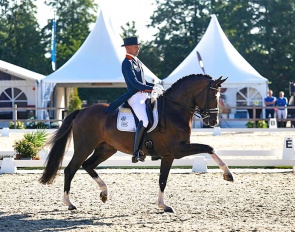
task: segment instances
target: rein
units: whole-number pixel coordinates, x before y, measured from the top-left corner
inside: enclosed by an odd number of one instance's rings
[[[195,108],[189,107],[188,107],[185,105],[179,102],[171,97],[165,96],[164,95],[162,96],[176,103],[184,108],[189,112],[194,115],[196,115]]]
[[[171,97],[169,97],[164,95],[162,96],[176,103],[181,106],[193,115],[196,116],[199,114],[203,117],[201,118],[206,118],[210,116],[210,114],[219,112],[219,109],[217,108],[209,108],[207,107],[209,103],[209,90],[211,89],[218,90],[215,88],[211,87],[212,80],[210,82],[207,87],[208,88],[204,88],[201,92],[200,91],[196,97],[196,99],[202,95],[205,90],[207,90],[206,103],[204,109],[200,109],[200,107],[198,106],[194,107],[196,108],[189,107],[183,104]]]

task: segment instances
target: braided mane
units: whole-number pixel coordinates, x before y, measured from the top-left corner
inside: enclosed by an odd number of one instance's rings
[[[171,85],[171,87],[167,89],[165,93],[167,93],[167,94],[174,88],[182,82],[189,78],[199,78],[197,79],[207,78],[211,80],[212,80],[212,77],[208,75],[200,74],[192,74],[185,76],[181,78]]]

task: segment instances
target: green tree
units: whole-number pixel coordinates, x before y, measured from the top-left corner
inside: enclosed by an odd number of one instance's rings
[[[0,49],[1,59],[19,66],[38,72],[43,73],[46,66],[45,47],[41,42],[42,38],[37,20],[35,16],[36,10],[35,0],[21,0],[17,1],[0,1],[1,19],[0,25],[1,30],[0,35]]]
[[[69,101],[68,113],[71,113],[75,111],[76,110],[77,110],[81,109],[82,105],[82,102],[80,98],[78,93],[78,89],[76,88],[72,88],[70,92]]]
[[[295,4],[294,0],[287,1],[285,0],[273,0],[275,1],[267,0],[261,1],[255,0],[253,3],[255,7],[255,18],[257,19],[255,22],[255,26],[258,30],[256,37],[254,49],[250,50],[249,55],[249,60],[257,65],[257,70],[272,82],[271,87],[278,96],[280,90],[286,91],[285,92],[288,97],[288,87],[289,81],[295,80],[295,66],[294,62],[295,56],[295,31],[293,27],[295,23]]]
[[[233,45],[246,60],[263,76],[269,79],[272,84],[270,86],[276,93],[281,90],[287,92],[289,81],[294,80],[295,74],[294,55],[295,57],[295,31],[293,28],[295,21],[295,4],[294,0],[256,0],[249,1],[239,0],[222,0],[218,1],[206,0],[197,1],[193,0],[188,0],[184,1],[176,0],[166,1],[156,0],[157,8],[151,18],[151,23],[147,26],[158,28],[159,32],[155,36],[155,40],[147,43],[143,46],[141,54],[143,62],[161,78],[167,77],[186,57],[198,43],[203,35],[209,23],[211,14],[216,14],[221,25],[226,35]]]
[[[57,52],[56,50],[57,56],[56,58],[57,62],[57,68],[60,67],[73,56],[73,55],[80,47],[89,34],[90,30],[89,28],[90,24],[95,22],[96,16],[96,10],[97,6],[94,0],[46,0],[45,3],[55,9],[57,22],[56,23],[57,32],[56,34]],[[51,32],[52,24],[51,20],[49,20],[47,25],[43,29],[45,36],[46,34],[47,51],[50,51]]]
[[[225,33],[233,45],[250,64],[263,76],[269,79],[271,88],[277,94],[281,89],[288,93],[288,84],[290,80],[294,79],[295,71],[294,60],[295,32],[292,26],[295,22],[295,2],[292,0],[266,0],[262,1],[258,0],[249,1],[235,0],[229,1],[222,1],[223,5],[216,1],[212,7],[212,11],[217,14],[220,23]]]

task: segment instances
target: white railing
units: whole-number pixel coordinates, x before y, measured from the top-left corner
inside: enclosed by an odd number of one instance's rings
[[[13,122],[16,128],[16,121],[25,122],[33,122],[37,123],[40,122],[44,123],[55,122],[61,122],[62,119],[46,119],[42,120],[38,119],[18,119],[17,116],[18,112],[25,112],[34,111],[39,112],[50,111],[55,112],[54,115],[57,115],[57,111],[60,110],[63,112],[62,118],[66,117],[67,112],[67,108],[53,107],[48,107],[44,108],[38,107],[17,107],[17,105],[12,106],[14,107],[0,108],[1,113],[10,112],[12,113],[12,119],[0,119],[0,123],[6,123]],[[234,121],[245,122],[245,125],[249,121],[254,121],[263,120],[267,121],[269,119],[263,117],[265,109],[271,109],[274,107],[258,106],[252,105],[254,106],[236,106],[220,107],[221,110],[230,110],[231,112],[242,111],[252,112],[251,118],[250,115],[243,118],[230,117],[235,115],[233,114],[226,114],[228,118],[220,118],[220,122],[230,122]],[[295,121],[295,120],[289,112],[288,114],[289,118],[285,119],[281,119],[281,121],[286,122],[291,122]],[[287,106],[288,112],[291,110],[295,110],[295,106]],[[194,123],[199,120],[194,119]]]
[[[293,137],[285,137],[284,145],[283,149],[277,150],[217,150],[216,153],[228,166],[235,166],[264,167],[268,166],[272,167],[279,166],[295,166],[295,159]],[[160,167],[160,160],[153,161],[148,156],[145,162],[131,163],[131,156],[117,151],[117,153],[99,165],[99,167]],[[193,170],[198,171],[194,166],[196,165],[196,160],[200,161],[200,157],[202,158],[203,166],[202,168],[209,166],[218,166],[209,154],[198,154],[173,161],[173,167],[180,166],[193,168]],[[41,156],[41,160],[13,160],[15,167],[42,167],[44,166],[48,151],[41,151],[39,155]],[[73,155],[73,151],[69,150],[65,155],[62,165],[62,167],[66,167]],[[281,129],[235,129],[235,131],[253,132],[262,131],[275,131]],[[11,156],[15,155],[15,151],[6,151],[0,150],[0,156]],[[200,129],[197,131],[208,132],[212,132],[212,129]],[[223,129],[223,131],[230,131],[230,129]],[[0,165],[2,168],[2,161],[0,161]]]
[[[251,167],[268,166],[272,167],[279,166],[295,166],[295,159],[291,157],[284,158],[282,154],[278,151],[270,150],[250,150],[246,151],[240,150],[217,150],[216,153],[228,166],[247,166]],[[160,160],[152,161],[148,156],[144,162],[132,163],[131,160],[131,156],[123,153],[118,152],[110,158],[99,165],[99,167],[160,167]],[[206,166],[211,166],[215,167],[218,166],[214,160],[207,154],[200,154],[191,156],[180,159],[174,160],[173,167],[179,166],[183,166],[191,168],[193,167],[196,157],[203,157],[205,162]],[[23,167],[43,167],[45,163],[45,159],[39,160],[14,160],[15,166],[20,168]],[[73,155],[73,151],[68,151],[66,154],[61,167],[66,167]],[[11,155],[15,152],[7,151],[1,151],[0,155]],[[0,161],[0,166],[2,165],[2,161]]]

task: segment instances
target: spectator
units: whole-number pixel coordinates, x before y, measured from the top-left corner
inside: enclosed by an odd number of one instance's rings
[[[278,107],[277,113],[278,123],[278,127],[286,127],[287,111],[288,100],[285,96],[284,98],[284,92],[282,91],[279,92],[279,97],[276,102],[276,104]]]
[[[221,116],[221,118],[226,119],[228,118],[228,114],[232,113],[231,112],[231,109],[229,108],[224,109],[223,107],[229,107],[229,106],[225,101],[225,100],[221,95],[219,98],[219,103],[220,109],[219,107],[219,112]]]
[[[273,91],[271,90],[268,91],[268,95],[264,100],[265,106],[268,107],[273,107],[271,108],[266,108],[265,111],[266,115],[264,116],[267,118],[274,118],[274,111],[275,113],[274,109],[276,101],[276,97],[273,96]]]
[[[295,121],[292,121],[295,120],[295,109],[289,109],[289,114],[290,112],[292,120],[291,122],[291,127],[295,128]],[[289,100],[289,106],[291,106],[295,107],[295,91],[293,91],[291,96]]]

